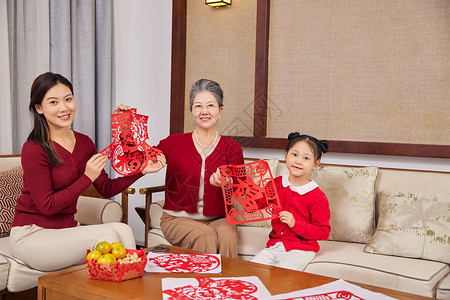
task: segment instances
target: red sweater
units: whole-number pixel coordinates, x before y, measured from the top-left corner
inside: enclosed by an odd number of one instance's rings
[[[291,190],[290,187],[284,187],[282,183],[282,175],[274,179],[279,198],[282,211],[288,211],[292,213],[295,219],[295,223],[292,229],[286,224],[281,222],[279,218],[272,219],[271,223],[273,229],[269,236],[269,240],[266,246],[269,247],[276,243],[281,241],[287,251],[294,250],[301,250],[318,252],[320,248],[316,240],[326,240],[329,236],[331,228],[329,223],[330,217],[329,203],[325,194],[317,187],[303,195]]]
[[[161,141],[157,147],[158,149],[162,150],[167,159],[167,165],[165,185],[165,200],[164,209],[180,211],[185,211],[189,213],[196,213],[198,201],[202,159],[196,148],[192,138],[192,133],[186,133],[182,134],[174,134]],[[221,188],[212,186],[209,180],[211,175],[216,171],[219,166],[231,164],[236,165],[240,165],[244,163],[243,154],[242,150],[237,142],[225,137],[221,137],[213,152],[205,159],[204,193],[203,197],[204,203],[203,215],[208,216],[225,216],[225,207]]]
[[[52,166],[41,146],[34,142],[28,141],[23,144],[21,155],[21,161],[24,173],[23,178],[24,186],[22,190],[22,194],[18,199],[12,226],[21,226],[33,224],[46,228],[60,228],[75,227],[77,223],[74,218],[78,198],[85,189],[92,183],[88,176],[84,175],[86,164],[90,157],[98,152],[90,137],[79,133],[75,132],[76,143],[72,154],[57,143],[53,144],[63,163],[57,166]],[[143,175],[139,173],[131,176],[114,179],[110,179],[103,169],[100,175],[93,184],[102,197],[109,198],[121,192]]]

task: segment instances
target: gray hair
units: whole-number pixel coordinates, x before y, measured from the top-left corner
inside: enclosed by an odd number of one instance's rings
[[[218,83],[214,81],[206,79],[201,79],[196,82],[193,85],[190,91],[190,108],[192,109],[193,104],[195,96],[199,93],[201,92],[208,91],[212,93],[215,97],[219,107],[223,107],[223,91]]]

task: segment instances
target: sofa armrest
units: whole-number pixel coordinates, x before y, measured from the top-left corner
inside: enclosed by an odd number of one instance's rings
[[[120,204],[112,200],[106,199],[97,198],[85,196],[80,196],[78,200],[77,207],[77,213],[75,214],[75,218],[80,224],[85,225],[101,224],[105,223],[114,222],[121,222],[123,218],[122,213],[122,208]]]
[[[115,201],[101,198],[101,197],[92,185],[78,198],[77,209],[77,213],[75,214],[75,218],[80,224],[85,225],[100,224],[112,222],[119,222],[128,223],[128,195],[136,193],[134,188],[128,188],[121,193],[121,199],[122,205]]]
[[[161,192],[165,191],[165,186],[164,185],[160,186],[150,187],[145,188],[141,188],[138,193],[145,195],[145,217],[144,221],[145,227],[145,247],[149,246],[148,245],[148,233],[150,229],[150,215],[149,211],[150,209],[150,205],[152,202],[152,197],[154,193]]]

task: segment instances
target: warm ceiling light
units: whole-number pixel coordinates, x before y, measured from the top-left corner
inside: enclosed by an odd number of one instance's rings
[[[210,6],[218,8],[219,7],[224,7],[231,6],[231,0],[205,0],[205,4],[206,4]]]

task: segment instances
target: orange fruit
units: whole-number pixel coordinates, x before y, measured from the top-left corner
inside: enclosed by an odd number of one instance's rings
[[[120,246],[124,246],[119,242],[114,242],[112,243],[111,244],[111,248],[114,248]]]
[[[104,241],[98,242],[95,249],[99,251],[103,254],[109,253],[111,250],[111,246],[108,242]]]
[[[108,253],[103,255],[97,259],[97,263],[106,264],[115,264],[116,260],[116,258],[112,255]]]
[[[102,257],[102,253],[101,252],[97,250],[94,250],[89,252],[86,258],[88,260],[93,260],[97,261],[97,260],[101,255]]]
[[[122,246],[118,246],[113,248],[112,247],[111,254],[117,259],[121,259],[125,257],[127,253],[126,249]]]

